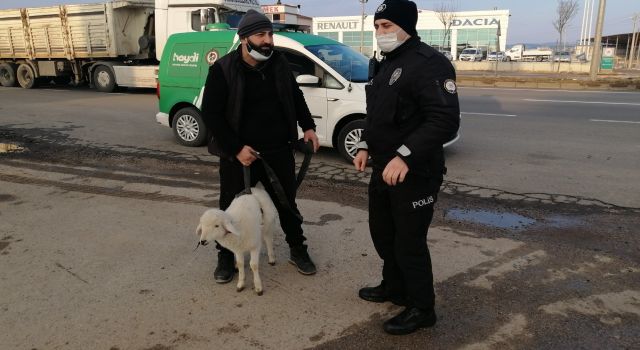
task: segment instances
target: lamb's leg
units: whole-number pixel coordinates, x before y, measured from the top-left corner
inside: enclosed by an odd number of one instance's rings
[[[275,265],[276,262],[273,247],[273,230],[268,230],[264,232],[263,237],[267,250],[268,259],[268,263],[271,265]]]
[[[244,262],[244,254],[240,253],[241,254],[235,253],[236,258],[236,262],[238,270],[238,276],[237,291],[239,292],[243,290],[244,288],[245,279]]]
[[[263,289],[261,279],[259,275],[259,261],[260,249],[255,249],[250,251],[250,267],[253,272],[254,288],[255,292],[259,295],[263,295]]]

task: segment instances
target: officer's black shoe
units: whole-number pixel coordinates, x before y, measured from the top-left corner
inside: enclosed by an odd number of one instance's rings
[[[220,252],[218,252],[218,264],[214,272],[214,278],[216,282],[222,284],[230,282],[233,278],[235,273],[235,260],[233,255]]]
[[[295,246],[290,248],[290,257],[289,262],[296,266],[297,270],[302,274],[307,275],[314,275],[317,271],[315,264],[313,263],[308,254],[306,245],[301,245],[299,246]]]
[[[361,299],[372,302],[379,303],[390,301],[394,304],[400,306],[405,306],[408,304],[405,297],[390,295],[385,286],[385,282],[383,280],[380,285],[373,287],[365,287],[360,289],[358,294]]]
[[[412,333],[421,328],[426,328],[434,326],[437,320],[436,312],[433,309],[425,311],[415,307],[407,307],[406,309],[396,316],[386,321],[383,326],[384,331],[393,335],[404,335]]]

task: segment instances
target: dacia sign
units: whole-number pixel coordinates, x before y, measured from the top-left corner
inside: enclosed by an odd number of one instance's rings
[[[453,19],[451,23],[453,27],[474,26],[488,26],[495,25],[497,26],[499,22],[496,18],[478,18],[474,19]]]

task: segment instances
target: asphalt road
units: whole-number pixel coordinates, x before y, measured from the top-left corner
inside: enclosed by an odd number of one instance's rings
[[[460,88],[462,118],[462,139],[448,150],[449,181],[519,193],[548,193],[573,196],[600,201],[616,206],[640,208],[640,129],[640,93],[614,92],[580,92],[545,90],[525,90]],[[52,128],[69,137],[67,142],[93,144],[115,149],[175,155],[184,158],[207,158],[206,148],[189,148],[178,145],[174,140],[171,129],[156,124],[157,100],[154,94],[147,90],[134,90],[130,92],[106,95],[92,91],[69,88],[52,88],[27,91],[19,89],[0,88],[2,124],[22,129]],[[344,163],[332,149],[321,151],[318,160],[338,165]]]
[[[217,162],[202,149],[177,146],[170,130],[155,123],[156,95],[146,90],[111,95],[70,88],[27,90],[0,88],[0,329],[0,344],[8,348],[47,349],[302,349],[637,349],[640,336],[640,175],[640,110],[638,94],[460,88],[463,125],[461,140],[447,150],[449,172],[438,201],[429,240],[436,282],[438,325],[405,337],[390,337],[381,331],[382,322],[399,311],[398,307],[361,302],[356,289],[379,281],[380,262],[368,236],[366,204],[366,174],[358,174],[332,150],[323,150],[315,158],[298,196],[310,252],[320,271],[313,277],[300,276],[286,261],[289,253],[281,234],[276,237],[276,266],[260,265],[266,294],[260,298],[248,290],[237,294],[233,285],[216,285],[210,276],[216,259],[210,248],[194,251],[196,222],[205,208],[218,205]],[[23,152],[2,153],[8,143],[23,148]]]

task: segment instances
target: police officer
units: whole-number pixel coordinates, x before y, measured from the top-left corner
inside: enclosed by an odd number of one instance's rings
[[[373,76],[366,88],[367,102],[366,124],[354,163],[356,169],[363,171],[370,156],[373,170],[369,186],[369,224],[371,236],[377,252],[383,260],[382,281],[378,286],[359,289],[359,297],[365,300],[379,303],[388,301],[406,307],[403,311],[383,324],[384,331],[391,334],[409,334],[420,328],[431,327],[436,323],[435,300],[431,260],[427,244],[427,233],[445,170],[443,144],[455,137],[459,126],[459,108],[454,69],[448,59],[427,44],[421,42],[416,30],[417,8],[414,2],[406,0],[386,0],[377,8],[374,18],[376,37],[383,59],[374,69]]]

